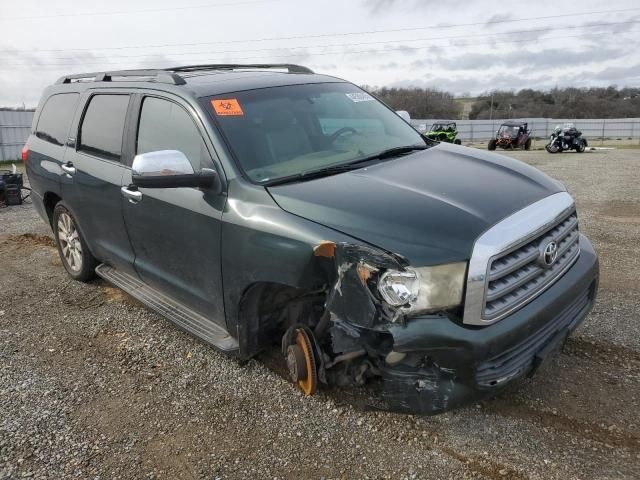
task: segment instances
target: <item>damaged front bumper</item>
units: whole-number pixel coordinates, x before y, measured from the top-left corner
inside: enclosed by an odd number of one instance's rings
[[[424,414],[436,414],[494,393],[511,381],[533,373],[545,358],[560,348],[568,336],[584,319],[592,308],[597,290],[599,269],[597,257],[588,239],[580,237],[580,256],[574,265],[543,294],[505,319],[485,328],[464,326],[441,316],[425,316],[409,319],[403,324],[389,324],[386,329],[393,339],[393,352],[406,355],[405,360],[393,366],[378,365],[381,375],[375,384],[378,390],[374,400],[376,407],[392,410]]]

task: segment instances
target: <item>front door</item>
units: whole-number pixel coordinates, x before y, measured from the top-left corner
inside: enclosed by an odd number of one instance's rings
[[[135,267],[140,277],[144,282],[224,327],[225,323],[222,289],[220,254],[221,220],[225,196],[204,189],[186,188],[139,188],[140,199],[123,198],[125,223],[135,255]],[[135,154],[166,150],[178,150],[186,155],[197,173],[203,168],[215,168],[203,136],[186,104],[177,99],[168,99],[150,95],[143,97],[140,106],[135,139]],[[131,173],[129,169],[123,179],[123,187],[131,184]]]

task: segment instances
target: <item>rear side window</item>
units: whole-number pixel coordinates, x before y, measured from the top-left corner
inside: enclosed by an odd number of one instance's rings
[[[136,153],[140,154],[150,152],[165,150],[178,150],[185,154],[191,163],[195,171],[200,171],[202,167],[212,168],[211,161],[200,133],[191,117],[184,108],[173,102],[153,97],[146,97],[143,102],[140,117],[138,132]]]
[[[129,100],[129,95],[120,95],[100,94],[92,97],[85,113],[80,132],[80,150],[111,160],[119,161],[121,157],[124,126]]]
[[[57,94],[50,97],[44,105],[38,121],[35,136],[53,144],[61,146],[65,144],[69,130],[76,109],[79,93],[68,93],[66,94]]]

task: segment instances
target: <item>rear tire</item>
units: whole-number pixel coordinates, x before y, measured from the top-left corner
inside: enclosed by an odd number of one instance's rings
[[[525,143],[524,145],[524,149],[528,151],[531,149],[531,142],[532,144],[531,138],[528,138]]]
[[[491,139],[488,144],[488,150],[492,151],[495,150],[496,150],[496,141],[495,139]]]
[[[98,262],[89,250],[88,246],[79,229],[75,218],[63,203],[59,202],[55,207],[53,213],[53,231],[55,238],[58,251],[63,265],[69,274],[74,280],[86,282],[96,277],[95,270]]]
[[[579,153],[583,153],[586,149],[585,143],[581,142],[580,143],[576,148],[576,152]]]
[[[457,145],[461,145],[461,140],[459,139],[455,139],[453,143]]]

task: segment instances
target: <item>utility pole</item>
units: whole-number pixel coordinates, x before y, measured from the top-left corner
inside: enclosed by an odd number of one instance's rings
[[[494,93],[492,90],[491,94],[490,109],[490,118],[488,119],[492,120],[493,114],[493,105]]]

